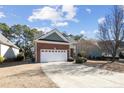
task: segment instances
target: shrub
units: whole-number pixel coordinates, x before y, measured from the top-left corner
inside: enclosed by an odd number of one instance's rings
[[[20,53],[20,54],[17,55],[17,61],[21,61],[24,60],[24,55]]]
[[[74,58],[70,57],[68,59],[69,62],[74,61]]]
[[[3,56],[0,56],[0,63],[3,63],[5,59]]]
[[[94,56],[91,58],[94,60],[97,58]]]
[[[77,54],[77,56],[82,57],[86,57],[86,52],[85,51],[81,51],[81,52]]]
[[[90,56],[88,56],[88,59],[92,59],[92,57]]]
[[[119,58],[120,58],[124,59],[124,55],[121,51],[119,54]]]
[[[79,57],[83,57],[83,54],[82,53],[78,53],[77,56]]]
[[[83,63],[87,62],[87,59],[83,57],[77,57],[75,62],[78,63]]]
[[[101,57],[96,57],[96,60],[101,60],[103,58]]]

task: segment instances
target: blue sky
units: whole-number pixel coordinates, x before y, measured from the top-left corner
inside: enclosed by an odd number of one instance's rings
[[[21,5],[21,6],[16,5],[10,6],[0,6],[0,22],[5,23],[6,23],[11,26],[11,25],[18,24],[24,24],[29,26],[33,28],[37,28],[38,30],[42,30],[46,32],[54,28],[56,28],[62,32],[66,32],[69,34],[74,34],[74,35],[83,33],[87,38],[96,38],[96,33],[98,30],[98,23],[104,21],[104,16],[110,13],[111,11],[112,6],[104,5],[98,6],[97,4],[96,6],[92,5],[86,6],[87,5],[73,6],[72,5],[66,6],[57,6],[59,5],[53,6],[48,6],[40,5],[42,6],[34,5],[29,5],[25,6]]]

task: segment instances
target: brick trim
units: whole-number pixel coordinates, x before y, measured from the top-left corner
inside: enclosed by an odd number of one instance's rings
[[[35,59],[36,57],[36,62],[40,62],[40,50],[43,49],[54,49],[67,50],[69,54],[69,45],[62,44],[64,45],[60,44],[54,44],[46,43],[42,43],[36,42],[36,46],[37,44],[36,49],[36,55]],[[67,55],[68,55],[68,54],[67,53]]]

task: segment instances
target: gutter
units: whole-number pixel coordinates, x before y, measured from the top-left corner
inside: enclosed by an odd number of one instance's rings
[[[3,43],[0,43],[1,44],[6,45],[17,49],[21,49],[15,45],[16,46],[12,45]]]

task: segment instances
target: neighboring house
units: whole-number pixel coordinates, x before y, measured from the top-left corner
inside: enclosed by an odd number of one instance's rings
[[[19,52],[19,48],[10,41],[0,33],[0,55],[6,58],[7,59],[9,59],[16,58],[16,57]]]
[[[112,57],[111,53],[109,53],[111,52],[107,50],[109,49],[106,49],[104,42],[99,41],[95,40],[80,40],[77,42],[76,49],[76,53],[80,53],[83,52],[86,54],[86,57],[94,58],[99,57]],[[116,57],[119,57],[120,52],[124,53],[124,43],[123,41],[120,45],[119,49],[118,49]],[[111,44],[107,41],[108,43],[106,44]],[[111,45],[110,48],[111,50]]]
[[[93,40],[80,40],[77,42],[76,49],[76,53],[82,53],[80,52],[84,53],[85,56],[89,58],[89,57],[92,58],[101,57],[102,56],[102,52],[101,49],[97,43],[97,41]]]
[[[63,61],[67,61],[67,59],[71,56],[72,56],[72,58],[75,51],[76,46],[75,48],[75,46],[76,42],[75,44],[74,40],[67,36],[65,36],[60,32],[56,29],[53,29],[53,30],[41,36],[37,39],[35,41],[35,58],[36,60],[34,61],[39,62],[49,62],[56,61],[60,62]]]
[[[111,51],[108,50],[108,48],[110,48],[111,49],[112,47],[111,46],[112,46],[111,42],[108,41],[97,41],[98,45],[99,45],[102,51],[102,56],[104,56],[104,57],[112,57],[112,55],[111,55]],[[124,42],[122,42],[120,43],[120,46],[117,51],[116,57],[119,57],[120,52],[124,53]],[[109,45],[109,47],[108,48],[106,47],[106,44],[107,44],[107,46]],[[114,41],[113,41],[114,44]],[[107,49],[106,48],[107,48]]]

